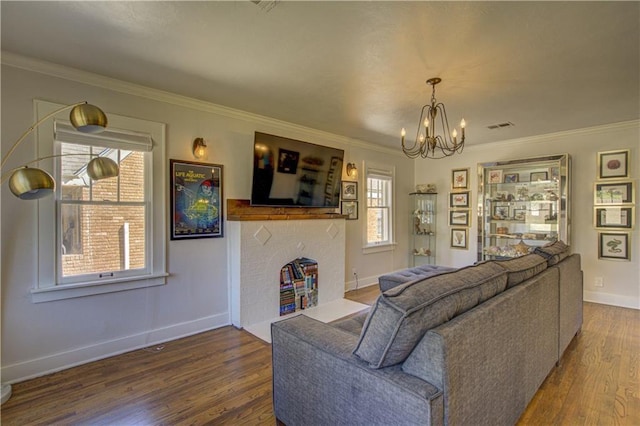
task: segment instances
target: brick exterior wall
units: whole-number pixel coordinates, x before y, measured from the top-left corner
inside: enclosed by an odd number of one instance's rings
[[[125,270],[124,224],[129,223],[129,269],[143,268],[145,264],[145,221],[144,206],[98,205],[86,205],[75,208],[78,218],[80,247],[74,248],[73,253],[62,255],[62,264],[63,276]],[[144,153],[133,152],[120,162],[120,201],[139,202],[144,201],[144,175],[141,171],[144,166]],[[112,178],[93,182],[93,200],[117,200],[118,178]],[[82,187],[80,192],[72,198],[90,200],[90,191],[88,187]]]

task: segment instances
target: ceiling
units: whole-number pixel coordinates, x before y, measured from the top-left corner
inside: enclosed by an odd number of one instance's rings
[[[409,135],[415,134],[421,106],[430,101],[431,89],[425,82],[430,76],[443,78],[435,90],[438,101],[445,103],[451,125],[464,116],[467,123],[467,143],[471,145],[625,121],[640,118],[640,2],[275,2],[269,1],[199,2],[26,2],[1,1],[1,50],[63,65],[381,145],[399,146],[399,128],[406,127]],[[513,126],[491,131],[487,126],[511,121]]]

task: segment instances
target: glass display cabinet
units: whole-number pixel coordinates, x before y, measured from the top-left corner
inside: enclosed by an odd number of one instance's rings
[[[411,252],[410,256],[412,266],[419,266],[427,264],[435,264],[436,252],[436,213],[437,193],[417,193],[410,193],[411,208],[410,210],[411,216],[410,221],[412,241],[411,242]]]
[[[558,155],[517,160],[483,163],[478,166],[479,180],[478,215],[479,231],[478,260],[498,259],[518,257],[530,252],[536,247],[559,239],[570,245],[570,155]]]

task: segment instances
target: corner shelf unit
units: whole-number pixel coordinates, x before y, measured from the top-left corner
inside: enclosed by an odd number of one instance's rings
[[[419,193],[415,192],[409,194],[411,202],[410,211],[411,243],[410,250],[410,262],[413,267],[429,264],[435,264],[436,254],[436,222],[437,200],[437,193]]]
[[[536,247],[559,239],[570,245],[570,155],[559,155],[518,160],[496,162],[479,164],[479,245],[478,260],[496,259],[517,257],[528,253]]]

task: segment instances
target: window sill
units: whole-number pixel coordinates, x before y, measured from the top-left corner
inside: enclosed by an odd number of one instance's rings
[[[362,252],[364,254],[369,254],[383,252],[394,251],[397,245],[397,243],[392,243],[382,244],[368,245],[363,247]]]
[[[166,273],[150,275],[142,277],[128,278],[107,283],[103,282],[97,283],[87,283],[71,285],[54,286],[45,288],[31,289],[32,303],[39,303],[81,297],[109,293],[129,290],[162,285],[166,284],[166,277],[170,274]]]

